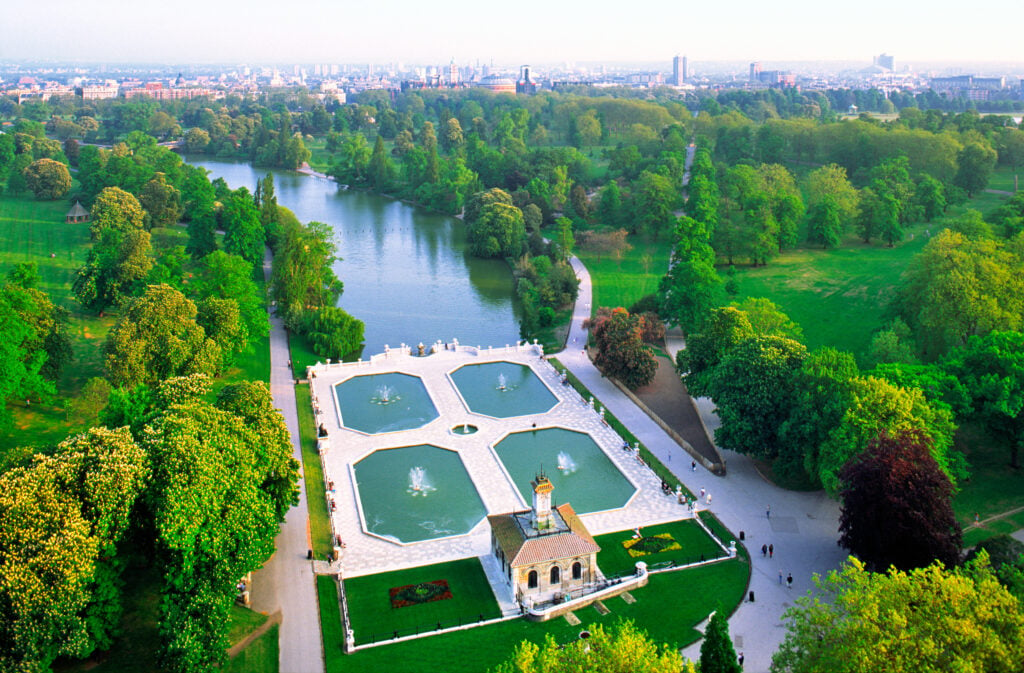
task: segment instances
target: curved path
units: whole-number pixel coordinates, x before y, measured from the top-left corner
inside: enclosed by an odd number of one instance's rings
[[[603,377],[584,352],[587,334],[582,324],[591,314],[592,289],[589,273],[575,256],[570,262],[581,282],[566,348],[558,357],[693,493],[705,488],[712,496],[711,510],[735,533],[744,532],[753,563],[750,590],[755,593],[755,602],[744,601],[730,620],[730,630],[737,651],[745,654],[745,671],[759,673],[768,671],[771,658],[786,633],[780,618],[796,597],[813,588],[812,575],[837,568],[847,555],[836,545],[839,505],[821,492],[805,493],[787,491],[772,484],[759,475],[750,459],[731,451],[722,451],[728,466],[727,477],[717,477],[699,466],[692,472],[690,457],[616,387]],[[699,659],[700,641],[684,650],[684,655],[693,660]],[[774,558],[761,558],[761,544],[774,544]],[[783,577],[791,573],[794,579],[792,589],[779,581],[781,571]],[[704,416],[709,429],[717,425],[717,418]],[[703,416],[710,411],[708,405],[697,401]]]
[[[287,336],[282,322],[277,316],[271,316],[270,349],[271,360],[270,387],[274,404],[282,412],[292,440],[295,458],[300,464],[299,503],[289,510],[275,542],[276,552],[254,576],[251,595],[253,609],[270,614],[280,611],[281,627],[279,633],[279,673],[322,673],[324,669],[321,633],[312,565],[305,557],[309,548],[308,515],[303,477],[301,471],[302,460],[293,374],[291,369]],[[264,260],[264,274],[269,283],[271,256],[268,248]]]

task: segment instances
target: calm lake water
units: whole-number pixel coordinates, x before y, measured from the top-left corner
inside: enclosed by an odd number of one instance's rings
[[[457,337],[465,345],[500,346],[515,342],[519,334],[512,273],[504,261],[475,259],[467,255],[464,226],[458,219],[434,214],[398,201],[361,192],[340,190],[332,181],[288,171],[273,171],[278,203],[291,209],[302,222],[319,221],[332,225],[340,258],[334,270],[344,283],[344,292],[338,305],[365,322],[365,355],[383,352],[383,345],[430,343],[438,339],[448,342]],[[209,169],[211,179],[221,177],[233,188],[244,186],[253,192],[257,180],[269,172],[243,163],[190,155],[185,161]]]

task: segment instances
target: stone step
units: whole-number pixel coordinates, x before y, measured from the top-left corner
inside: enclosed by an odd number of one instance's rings
[[[566,621],[572,626],[578,626],[582,621],[574,614],[576,613],[569,611],[564,616]]]
[[[628,592],[623,592],[620,596],[624,602],[628,604],[632,604],[636,602],[635,598],[632,594]]]
[[[597,601],[594,605],[595,609],[602,615],[606,615],[610,613],[610,610],[606,607],[602,601]]]

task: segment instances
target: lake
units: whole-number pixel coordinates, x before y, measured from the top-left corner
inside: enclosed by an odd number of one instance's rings
[[[345,288],[338,306],[365,322],[365,355],[382,352],[384,345],[431,343],[439,339],[448,342],[455,338],[465,345],[501,346],[517,341],[519,330],[512,272],[503,260],[481,260],[467,255],[464,225],[458,219],[436,214],[392,199],[356,191],[340,190],[333,181],[289,171],[273,171],[277,203],[292,210],[301,222],[318,221],[332,225],[340,261],[334,267]],[[210,179],[223,178],[232,188],[245,187],[254,192],[256,181],[268,172],[245,163],[188,155],[185,161],[210,170]]]

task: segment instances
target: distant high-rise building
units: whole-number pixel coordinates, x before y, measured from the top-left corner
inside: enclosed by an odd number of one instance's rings
[[[535,83],[530,80],[530,65],[522,65],[520,71],[520,77],[516,84],[516,93],[535,95],[537,87]]]
[[[687,57],[676,55],[673,59],[673,67],[672,78],[670,82],[673,86],[682,86],[685,82],[687,78]]]
[[[874,58],[874,64],[890,71],[894,71],[894,56],[884,53]]]
[[[750,65],[749,81],[754,83],[758,82],[760,78],[761,68],[761,62],[752,62]]]
[[[450,85],[455,86],[459,81],[459,69],[453,59],[450,63],[448,71],[448,80]]]

